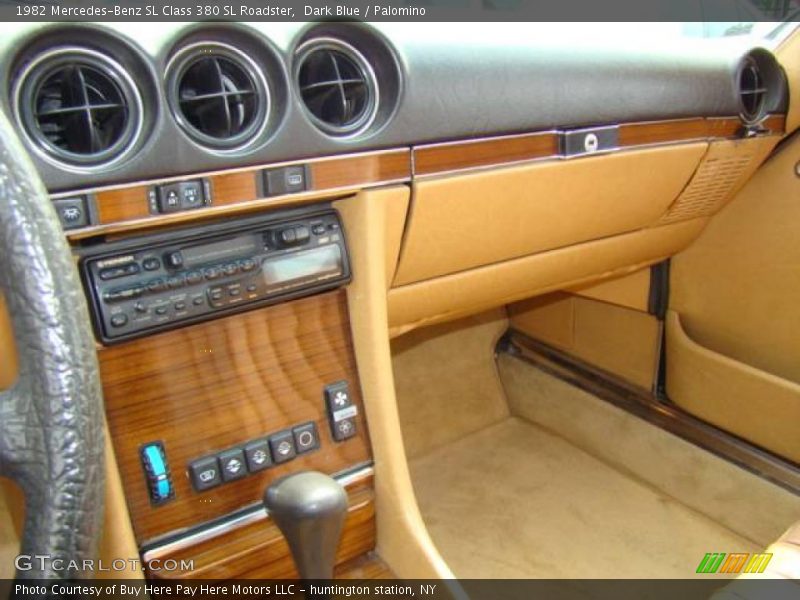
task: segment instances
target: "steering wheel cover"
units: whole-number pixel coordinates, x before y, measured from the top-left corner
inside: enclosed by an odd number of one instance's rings
[[[83,560],[95,558],[103,519],[104,493],[104,422],[102,397],[96,353],[86,303],[68,245],[48,195],[5,115],[0,112],[0,286],[7,302],[19,358],[19,376],[13,388],[0,394],[0,474],[17,482],[25,496],[26,515],[21,551],[23,555],[49,556],[45,561],[34,561],[31,569],[16,572],[19,579],[66,579],[85,575],[79,570]],[[70,561],[77,561],[78,568],[69,568]]]

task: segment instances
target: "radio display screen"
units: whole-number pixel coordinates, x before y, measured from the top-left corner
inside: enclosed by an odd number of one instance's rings
[[[327,276],[337,276],[341,274],[341,251],[338,245],[328,245],[322,247],[290,254],[265,261],[262,265],[263,272],[267,285],[271,287],[313,277],[317,278]]]

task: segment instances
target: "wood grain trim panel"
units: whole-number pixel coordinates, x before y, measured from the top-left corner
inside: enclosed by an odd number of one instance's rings
[[[708,137],[709,131],[707,119],[701,118],[663,121],[630,123],[619,126],[619,146],[621,147],[678,142],[701,139]]]
[[[197,219],[221,212],[218,207],[241,207],[250,203],[266,200],[273,204],[283,204],[310,196],[318,198],[326,193],[347,190],[354,192],[364,188],[391,182],[407,181],[411,178],[410,149],[403,148],[382,151],[264,165],[243,169],[219,172],[202,173],[104,188],[91,189],[55,194],[54,198],[87,193],[93,193],[96,202],[99,225],[68,232],[68,237],[75,239],[112,232],[106,226],[127,223],[133,227],[122,227],[121,230]],[[209,179],[212,195],[212,206],[170,215],[151,214],[150,210],[149,193],[153,185],[202,177]],[[259,193],[258,179],[263,169],[307,164],[311,172],[311,186],[308,192],[265,198]]]
[[[98,219],[101,223],[109,223],[150,217],[148,194],[149,187],[144,185],[136,185],[134,186],[115,189],[98,192],[95,196]]]
[[[501,136],[483,139],[415,146],[413,150],[414,177],[422,177],[484,167],[500,166],[530,160],[560,158],[558,146],[558,130],[512,136]],[[735,137],[743,126],[738,117],[709,118],[697,117],[691,118],[657,121],[627,123],[619,125],[619,147],[625,149],[658,144],[671,144],[702,140]],[[772,133],[783,133],[784,115],[771,115],[762,125]]]
[[[414,154],[414,175],[423,175],[505,163],[509,163],[555,156],[558,151],[558,139],[555,132],[544,132],[513,136],[490,138],[471,141],[415,146],[413,150]]]
[[[160,556],[161,564],[166,560],[173,559],[180,565],[182,561],[194,561],[194,571],[148,571],[148,576],[157,579],[246,579],[250,578],[269,579],[296,579],[298,575],[285,539],[273,521],[268,518],[243,528],[208,541],[173,553]],[[336,565],[342,565],[367,553],[374,549],[376,539],[374,494],[371,477],[366,485],[360,485],[354,489],[348,489],[348,509],[336,558]]]
[[[405,149],[401,151],[394,151],[390,153],[353,156],[342,158],[333,158],[311,163],[311,179],[314,191],[318,191],[358,186],[363,186],[405,180],[409,180],[411,176],[410,149]]]
[[[306,468],[332,474],[372,460],[349,326],[345,291],[338,290],[148,337],[98,351],[104,391],[107,418],[136,537],[139,543],[224,516],[260,501],[266,487],[275,477]],[[188,478],[187,465],[194,460],[308,421],[316,422],[322,447],[291,461],[201,493],[194,492]],[[333,441],[324,411],[323,386],[339,380],[347,380],[358,412],[356,437],[340,443]],[[177,498],[161,506],[151,506],[139,457],[140,445],[160,440],[165,447]]]

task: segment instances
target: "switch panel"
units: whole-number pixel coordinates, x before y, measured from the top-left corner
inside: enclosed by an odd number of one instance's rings
[[[276,168],[263,171],[263,180],[265,196],[274,196],[302,192],[310,189],[310,174],[307,166],[301,165],[288,166]]]
[[[151,501],[155,505],[160,505],[174,498],[174,490],[166,458],[164,447],[161,442],[151,442],[141,447],[141,459],[145,474]]]
[[[335,441],[343,441],[356,435],[357,431],[356,424],[357,408],[352,402],[348,384],[345,380],[328,385],[324,390],[324,395],[332,436]]]
[[[205,179],[195,179],[185,181],[173,182],[159,185],[151,188],[149,196],[151,213],[167,214],[200,208],[211,204],[210,186]]]
[[[193,462],[189,465],[189,472],[191,480],[196,491],[203,491],[215,487],[222,482],[219,466],[219,462],[216,456],[211,456],[200,459]]]

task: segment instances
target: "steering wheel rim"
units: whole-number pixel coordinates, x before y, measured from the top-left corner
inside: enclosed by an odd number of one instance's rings
[[[17,482],[25,497],[25,520],[20,554],[38,558],[17,569],[17,579],[66,579],[92,575],[81,571],[84,560],[96,558],[104,507],[104,423],[102,395],[96,353],[85,299],[71,254],[48,194],[6,116],[0,110],[0,288],[4,293],[17,349],[19,368],[17,380],[11,389],[0,392],[0,475]]]

